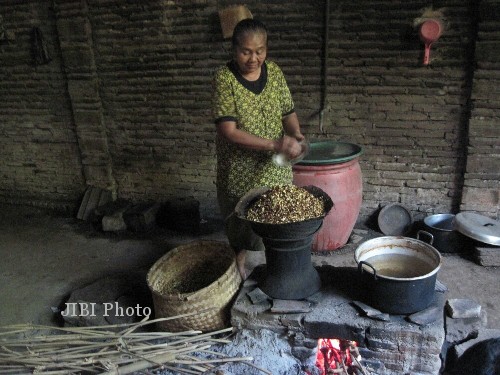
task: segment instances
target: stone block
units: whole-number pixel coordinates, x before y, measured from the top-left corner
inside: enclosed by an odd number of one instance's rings
[[[448,314],[451,318],[475,318],[480,317],[481,307],[478,303],[470,299],[449,299],[446,303],[446,310]]]
[[[500,246],[491,246],[484,244],[480,245],[473,246],[473,257],[476,263],[480,265],[488,267],[492,266],[493,267],[500,266]]]
[[[98,229],[105,231],[113,231],[113,232],[126,230],[127,226],[123,217],[123,214],[133,205],[127,201],[122,199],[118,199],[118,200],[110,202],[95,209],[92,215],[91,221],[94,226]]]
[[[134,205],[127,210],[123,216],[128,229],[134,232],[146,232],[154,228],[156,224],[156,216],[161,203],[156,202],[150,202],[148,203],[142,203]]]
[[[439,306],[431,306],[428,308],[408,316],[409,321],[419,325],[426,325],[432,323],[437,320],[442,316],[443,309]]]

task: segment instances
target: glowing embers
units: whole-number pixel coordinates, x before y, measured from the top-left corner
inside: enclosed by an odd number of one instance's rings
[[[369,373],[361,364],[361,358],[355,341],[332,339],[318,339],[318,348],[316,360],[316,365],[320,370],[322,375],[338,374],[345,375],[368,375]]]

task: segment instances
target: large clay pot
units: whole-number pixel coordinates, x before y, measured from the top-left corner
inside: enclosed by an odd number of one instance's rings
[[[293,183],[298,186],[314,185],[320,188],[330,196],[333,202],[333,207],[323,221],[323,226],[315,235],[312,246],[312,252],[319,252],[330,251],[340,248],[346,244],[351,234],[358,217],[362,202],[362,174],[358,159],[362,152],[362,147],[350,143],[327,141],[311,142],[309,154],[300,162],[293,166]]]

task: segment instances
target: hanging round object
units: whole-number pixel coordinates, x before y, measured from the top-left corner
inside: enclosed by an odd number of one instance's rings
[[[424,21],[420,27],[419,34],[420,38],[425,46],[424,55],[424,59],[423,64],[428,65],[430,61],[430,50],[431,46],[434,42],[438,40],[442,33],[443,29],[442,25],[439,21],[434,19]]]

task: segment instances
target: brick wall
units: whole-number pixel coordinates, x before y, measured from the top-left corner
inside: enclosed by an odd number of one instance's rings
[[[499,218],[500,196],[500,128],[499,119],[500,97],[500,26],[500,3],[496,1],[484,1],[480,3],[479,11],[478,36],[475,48],[475,69],[473,79],[473,87],[471,97],[471,115],[469,123],[469,140],[467,150],[467,161],[461,210],[485,211],[486,215]]]
[[[201,201],[202,215],[216,215],[215,184],[214,128],[210,117],[211,79],[214,70],[230,57],[230,43],[222,38],[217,10],[234,2],[206,0],[188,1],[70,1],[24,2],[4,1],[0,11],[4,28],[12,34],[0,42],[0,97],[1,145],[0,157],[7,162],[1,164],[0,201],[76,207],[87,184],[113,189],[118,196],[136,201],[192,196]],[[498,132],[494,122],[499,112],[494,78],[498,75],[491,46],[498,24],[492,14],[499,8],[494,1],[482,1],[480,10],[473,1],[453,0],[432,2],[446,27],[442,37],[432,46],[430,66],[422,67],[423,47],[414,24],[425,15],[427,1],[395,2],[390,0],[330,1],[326,61],[324,55],[325,0],[302,1],[246,1],[251,12],[267,24],[271,33],[269,57],[281,64],[289,83],[305,133],[311,139],[341,140],[360,144],[365,150],[360,160],[364,179],[363,219],[388,202],[402,202],[412,209],[417,219],[427,214],[472,209],[498,218]],[[34,66],[30,58],[30,27],[39,26],[47,40],[53,61],[45,65]]]
[[[85,183],[82,173],[80,154],[67,89],[66,79],[62,69],[61,56],[55,25],[55,19],[48,2],[13,2],[2,2],[0,12],[3,21],[0,29],[4,30],[0,44],[0,200],[4,202],[67,207],[74,205],[84,189]],[[31,48],[31,32],[33,27],[40,27],[48,48],[51,59],[49,64],[34,65]]]

